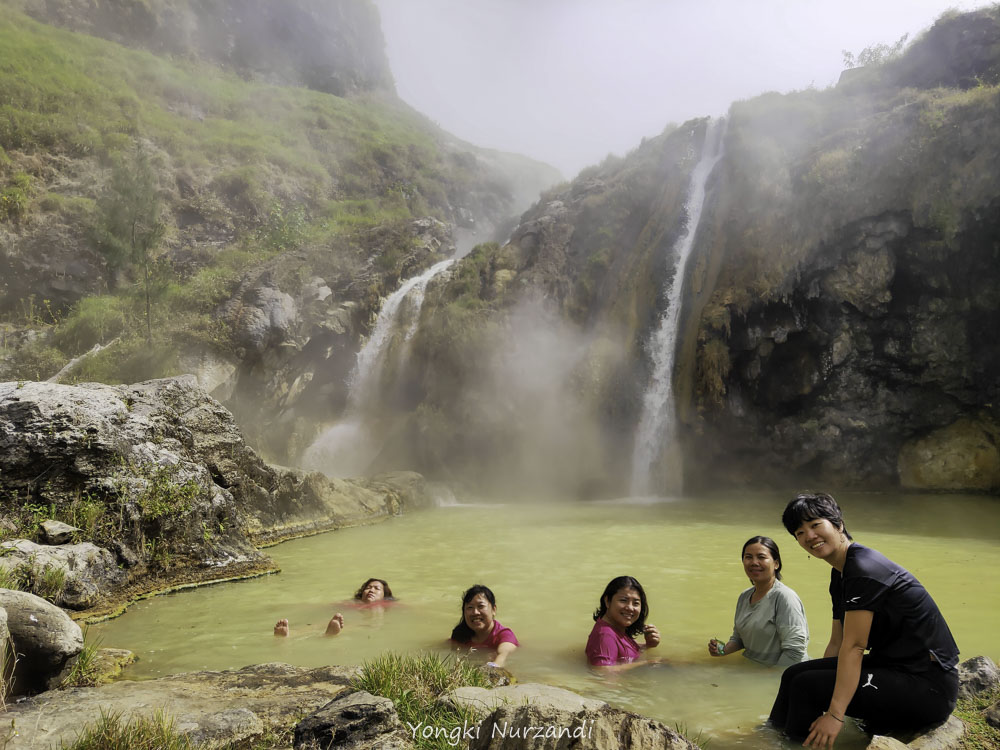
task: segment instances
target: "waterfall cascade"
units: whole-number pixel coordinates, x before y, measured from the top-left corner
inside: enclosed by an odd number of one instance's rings
[[[303,468],[321,471],[330,476],[354,476],[364,473],[380,448],[364,422],[364,412],[369,400],[375,395],[389,346],[402,326],[406,326],[402,341],[408,341],[416,331],[426,288],[430,280],[447,269],[456,261],[452,258],[435,264],[418,276],[409,279],[384,301],[369,339],[358,353],[356,362],[348,381],[347,407],[341,420],[321,433],[306,450],[302,462]]]
[[[683,287],[687,262],[695,241],[705,200],[707,180],[723,152],[724,120],[711,120],[707,129],[700,159],[692,172],[686,205],[687,223],[684,233],[679,237],[673,249],[676,260],[675,272],[664,290],[666,306],[655,332],[646,345],[653,365],[651,378],[643,399],[643,406],[633,451],[631,491],[633,495],[644,495],[664,489],[653,478],[654,464],[661,459],[673,441],[675,433],[675,411],[673,391],[673,375]],[[673,478],[671,490],[681,490],[679,475]]]

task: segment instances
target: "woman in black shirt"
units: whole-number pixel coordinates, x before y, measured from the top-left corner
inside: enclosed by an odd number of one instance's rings
[[[782,675],[781,685],[770,716],[771,723],[794,738],[806,737],[805,746],[831,749],[847,715],[864,720],[868,730],[883,732],[915,729],[945,720],[956,705],[958,648],[935,602],[913,575],[878,552],[853,542],[845,527],[840,508],[830,494],[801,494],[787,505],[782,518],[785,527],[808,552],[832,565],[830,591],[833,607],[833,629],[823,659],[808,661],[788,668]]]

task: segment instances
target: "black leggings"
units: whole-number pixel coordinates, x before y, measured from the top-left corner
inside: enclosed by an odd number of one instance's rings
[[[870,664],[870,656],[865,656],[857,689],[846,710],[847,715],[865,721],[866,730],[877,733],[916,729],[945,720],[954,708],[958,691],[957,671],[945,671],[936,664],[929,664],[926,672],[912,673],[891,666]],[[788,667],[782,675],[779,691],[770,714],[770,723],[794,739],[808,736],[810,724],[828,708],[834,690],[838,657],[831,657],[801,663]]]

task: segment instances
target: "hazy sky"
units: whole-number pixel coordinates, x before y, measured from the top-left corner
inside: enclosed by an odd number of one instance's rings
[[[842,68],[842,49],[857,53],[874,43],[892,43],[908,32],[911,39],[949,8],[969,9],[986,4],[981,0],[566,0],[375,0],[381,12],[388,53],[400,97],[453,134],[482,146],[523,153],[557,166],[568,177],[610,153],[625,154],[645,136],[658,134],[669,123],[700,116],[724,114],[731,102],[767,91],[789,91],[814,86],[822,89],[836,82]]]

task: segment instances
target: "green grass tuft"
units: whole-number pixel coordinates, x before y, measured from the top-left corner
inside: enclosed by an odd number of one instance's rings
[[[126,719],[122,711],[112,711],[107,713],[102,709],[100,718],[96,723],[85,725],[74,743],[62,745],[63,750],[194,750],[195,746],[185,736],[178,733],[174,727],[174,720],[158,709],[151,717],[134,716]]]
[[[453,689],[464,686],[489,687],[492,683],[483,671],[463,660],[431,654],[409,655],[387,653],[362,665],[361,673],[353,682],[354,688],[391,699],[404,726],[431,726],[437,729],[434,737],[424,738],[418,732],[415,738],[416,747],[441,749],[454,748],[454,742],[449,742],[449,734],[456,732],[466,723],[470,725],[479,722],[472,709],[456,709],[436,703],[439,696]]]

